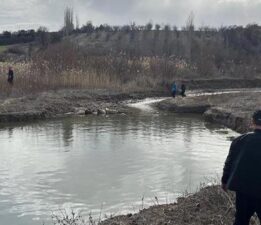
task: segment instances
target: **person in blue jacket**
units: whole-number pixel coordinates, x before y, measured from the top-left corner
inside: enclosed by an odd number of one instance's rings
[[[174,99],[176,96],[177,90],[177,86],[175,82],[172,84],[171,90],[172,96]]]

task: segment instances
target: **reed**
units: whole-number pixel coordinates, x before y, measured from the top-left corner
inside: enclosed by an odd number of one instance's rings
[[[63,41],[38,52],[33,56],[31,60],[24,63],[1,63],[0,66],[1,69],[0,86],[2,93],[11,93],[14,95],[20,95],[44,91],[70,88],[79,89],[83,88],[94,89],[110,89],[131,92],[133,91],[160,90],[166,89],[165,84],[170,83],[175,79],[181,79],[185,78],[186,71],[190,69],[186,63],[182,61],[170,58],[148,57],[130,57],[122,53],[117,55],[107,55],[103,56],[97,55],[89,55],[77,46],[68,41]],[[15,75],[14,83],[11,87],[7,82],[7,74],[9,65],[13,67]]]

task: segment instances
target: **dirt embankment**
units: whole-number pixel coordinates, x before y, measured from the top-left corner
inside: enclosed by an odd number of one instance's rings
[[[218,186],[212,186],[203,188],[198,192],[192,195],[180,198],[177,201],[177,203],[164,205],[157,205],[153,206],[148,209],[141,210],[138,214],[130,214],[123,216],[118,216],[107,220],[102,222],[101,225],[222,225],[231,225],[233,222],[234,214],[235,210],[233,202],[234,202],[234,195],[231,193],[226,193]],[[257,224],[257,219],[252,217],[252,224]]]
[[[0,93],[0,122],[25,121],[49,118],[67,114],[110,114],[126,112],[126,106],[124,106],[123,101],[133,99],[141,99],[147,97],[155,97],[170,96],[169,85],[162,85],[162,89],[158,91],[131,92],[125,93],[119,91],[97,90],[69,90],[49,91],[27,95],[20,97],[14,93],[9,97],[4,95],[4,93]],[[233,129],[240,131],[247,130],[244,128],[238,128],[238,123],[245,122],[240,116],[235,119],[233,114],[229,115],[230,112],[221,110],[213,107],[220,106],[219,100],[223,101],[223,97],[227,98],[232,98],[232,104],[237,103],[239,99],[243,106],[243,112],[246,108],[244,103],[253,102],[253,99],[245,99],[246,95],[242,94],[244,101],[238,96],[229,95],[231,96],[220,95],[215,98],[210,97],[206,98],[202,97],[194,98],[190,97],[180,100],[169,100],[158,104],[161,109],[179,112],[203,113],[210,108],[214,110],[205,114],[208,119],[222,123]],[[261,79],[252,79],[248,80],[240,79],[217,79],[185,80],[188,89],[194,92],[199,92],[200,89],[206,92],[228,88],[257,87],[261,87]],[[225,118],[231,122],[223,122]],[[178,84],[182,83],[177,81]]]
[[[242,133],[248,131],[250,128],[251,116],[254,111],[261,108],[261,93],[257,90],[245,90],[245,91],[233,93],[225,93],[216,94],[198,95],[192,95],[188,97],[184,98],[180,97],[174,99],[170,98],[154,105],[161,110],[166,110],[179,113],[198,113],[203,114],[205,119],[212,122],[216,122],[224,125],[234,130]]]
[[[127,106],[123,103],[125,100],[140,99],[147,97],[159,96],[163,93],[152,92],[144,94],[145,93],[134,93],[128,94],[102,90],[91,91],[85,90],[60,90],[58,91],[52,91],[28,95],[22,97],[4,98],[0,99],[0,122],[8,122],[27,121],[41,119],[46,119],[60,116],[92,114],[108,114],[127,113]]]
[[[110,114],[125,113],[129,111],[123,101],[142,99],[146,97],[153,97],[166,96],[170,93],[162,92],[134,93],[125,93],[101,90],[92,91],[86,90],[60,90],[58,91],[52,91],[28,95],[22,97],[4,98],[0,98],[0,122],[7,122],[26,121],[49,118],[68,115],[101,114]],[[219,123],[239,132],[244,132],[249,129],[250,117],[254,110],[261,108],[261,92],[254,92],[258,89],[246,89],[240,92],[216,94],[206,93],[206,95],[198,95],[199,91],[195,91],[186,98],[177,97],[176,99],[170,98],[155,104],[156,107],[162,110],[170,111],[180,113],[198,113],[203,114],[206,119],[210,121]]]

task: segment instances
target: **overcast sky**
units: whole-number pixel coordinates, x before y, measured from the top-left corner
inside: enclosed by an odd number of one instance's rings
[[[195,26],[208,25],[218,27],[225,25],[245,25],[251,23],[256,23],[261,24],[261,0],[0,0],[0,31],[7,30],[12,30],[36,28],[40,26],[45,26],[50,30],[56,30],[61,28],[63,23],[63,13],[66,6],[73,7],[75,12],[79,18],[80,24],[83,24],[90,20],[96,25],[106,23],[112,25],[116,25],[129,24],[134,21],[138,24],[144,24],[151,20],[154,23],[161,23],[173,25],[180,27],[184,25],[187,17],[193,11],[195,18]]]

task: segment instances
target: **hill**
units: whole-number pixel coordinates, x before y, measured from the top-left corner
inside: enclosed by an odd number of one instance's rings
[[[89,23],[81,28],[76,29],[66,33],[62,31],[51,33],[44,29],[40,30],[35,33],[33,42],[3,47],[2,60],[7,61],[24,61],[27,65],[27,71],[23,72],[23,81],[26,85],[23,90],[28,89],[28,83],[39,90],[51,88],[104,88],[126,90],[168,89],[173,80],[181,80],[186,81],[197,80],[230,79],[252,80],[261,78],[261,27],[255,24],[244,27],[239,26],[225,27],[218,29],[203,27],[195,30],[192,23],[181,29],[174,27],[148,24],[144,26],[129,25],[120,27],[113,27],[106,25],[95,27]],[[34,74],[34,79],[30,78]]]

